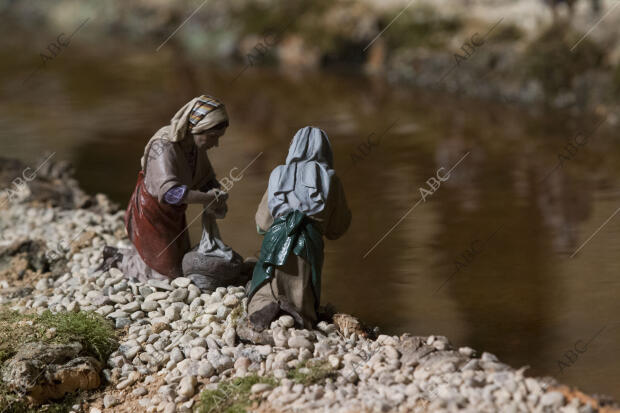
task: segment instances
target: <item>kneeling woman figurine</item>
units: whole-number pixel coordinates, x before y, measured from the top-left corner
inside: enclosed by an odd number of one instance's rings
[[[172,279],[183,275],[182,263],[184,256],[190,249],[190,240],[187,229],[185,214],[188,204],[202,204],[208,217],[225,217],[227,209],[226,202],[227,194],[222,193],[207,154],[208,150],[217,146],[229,123],[227,113],[223,104],[213,97],[202,95],[192,100],[182,107],[171,120],[170,125],[159,129],[146,146],[136,186],[125,215],[125,222],[128,235],[133,245],[130,249],[105,248],[103,252],[104,263],[98,268],[104,271],[112,267],[119,267],[126,276],[145,282],[150,279]],[[214,219],[211,226],[214,237],[220,237]],[[199,278],[194,282],[200,286]]]
[[[321,289],[321,275],[323,263],[323,236],[331,240],[341,237],[349,227],[351,220],[351,213],[347,205],[342,184],[333,168],[333,154],[329,140],[323,131],[314,127],[304,127],[297,132],[293,139],[285,165],[278,166],[271,173],[267,190],[263,197],[256,214],[257,231],[264,236],[259,260],[254,269],[250,290],[248,306],[249,321],[256,330],[262,331],[282,313],[291,314],[298,328],[310,328],[316,323]]]

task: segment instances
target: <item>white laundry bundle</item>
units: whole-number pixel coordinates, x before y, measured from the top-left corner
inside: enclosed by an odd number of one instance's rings
[[[209,214],[205,209],[202,216],[202,223],[203,229],[200,243],[184,256],[182,266],[184,275],[194,281],[201,290],[213,290],[219,286],[242,285],[247,281],[249,274],[243,275],[244,261],[240,255],[222,241],[215,215]]]

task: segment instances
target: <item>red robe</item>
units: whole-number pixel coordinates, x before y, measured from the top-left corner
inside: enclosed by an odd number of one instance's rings
[[[149,194],[144,183],[144,172],[140,171],[135,189],[130,200],[125,216],[125,224],[128,235],[140,256],[147,265],[158,272],[171,278],[175,278],[182,275],[181,263],[184,255],[190,248],[190,241],[186,223],[185,212],[187,208],[187,204],[172,205],[161,202],[155,197]]]

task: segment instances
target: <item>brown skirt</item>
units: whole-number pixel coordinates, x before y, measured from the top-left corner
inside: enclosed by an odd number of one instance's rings
[[[315,298],[311,279],[312,279],[311,266],[302,258],[291,253],[283,266],[279,267],[275,270],[275,277],[258,289],[248,302],[248,314],[251,315],[263,309],[267,306],[280,300],[286,300],[292,307],[303,319],[303,328],[312,329],[317,321],[317,314],[315,308]]]
[[[144,172],[140,171],[135,189],[130,200],[125,216],[125,224],[128,235],[140,256],[148,266],[158,272],[171,278],[175,278],[182,275],[181,263],[184,255],[190,248],[190,241],[186,226],[185,212],[188,205],[171,205],[159,202],[157,198],[148,193],[144,181]]]

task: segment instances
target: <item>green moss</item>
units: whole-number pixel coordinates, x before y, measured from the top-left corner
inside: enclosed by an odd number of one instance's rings
[[[35,319],[35,323],[45,329],[56,328],[56,342],[65,343],[77,341],[82,344],[86,353],[96,357],[104,363],[117,346],[115,332],[111,323],[102,316],[94,312],[60,313],[54,314],[47,311]]]
[[[422,5],[417,7],[413,7],[404,12],[383,34],[387,43],[388,49],[395,50],[411,47],[419,47],[440,48],[446,45],[448,40],[452,36],[463,27],[463,23],[459,18],[442,16],[437,12],[435,8],[429,5]],[[381,29],[385,28],[395,16],[391,12],[381,17]]]
[[[294,369],[287,373],[287,378],[304,385],[309,385],[323,383],[328,378],[335,378],[336,374],[334,369],[327,361],[323,360],[316,361],[315,359],[310,361],[304,362]]]
[[[256,375],[250,375],[245,377],[219,383],[217,389],[204,391],[201,395],[201,400],[197,410],[200,413],[245,413],[251,405],[253,401],[250,397],[251,393],[251,388],[254,384],[261,383],[266,383],[276,387],[279,381],[272,377],[263,377]]]
[[[328,0],[306,0],[302,1],[278,0],[267,2],[260,0],[250,0],[244,4],[242,9],[235,12],[234,17],[241,22],[242,27],[241,29],[244,34],[251,34],[266,35],[285,32],[287,33],[298,32],[304,18],[314,18],[321,15],[324,11],[328,9],[332,3]]]
[[[83,354],[95,357],[104,363],[110,354],[117,346],[115,331],[111,323],[99,314],[91,312],[68,313],[68,312],[54,314],[48,311],[41,314],[24,314],[4,308],[0,310],[0,367],[6,360],[14,355],[24,343],[33,342],[55,343],[59,344],[71,342],[79,342],[83,347]],[[79,394],[71,394],[57,402],[36,407],[30,406],[22,396],[11,391],[6,384],[0,381],[0,413],[32,413],[36,412],[61,413],[70,411],[72,405],[76,404],[81,398]],[[48,338],[47,333],[50,328],[56,328],[56,334]]]
[[[229,318],[230,322],[235,329],[237,325],[243,314],[244,313],[242,304],[238,304],[231,312]]]
[[[115,331],[111,323],[102,316],[93,312],[83,312],[71,313],[67,312],[53,313],[46,311],[40,315],[34,314],[22,314],[15,311],[1,310],[0,315],[0,363],[15,354],[23,343],[31,342],[60,343],[79,342],[83,347],[83,354],[95,357],[104,363],[117,346]],[[55,336],[47,337],[47,331],[51,328],[56,328]]]
[[[494,42],[508,42],[517,41],[523,38],[524,34],[516,25],[502,22],[491,35]]]
[[[0,412],[5,413],[67,413],[72,411],[72,406],[76,404],[80,404],[83,398],[83,394],[79,392],[66,395],[63,399],[56,402],[37,406],[31,405],[18,396],[7,391],[0,384]]]
[[[66,395],[63,399],[56,402],[37,406],[31,405],[22,399],[8,393],[3,392],[3,390],[0,386],[0,412],[5,413],[67,413],[72,411],[72,406],[76,404],[80,404],[83,398],[83,394],[79,392]]]
[[[556,24],[551,27],[529,46],[523,57],[526,74],[540,81],[547,95],[552,96],[563,91],[571,89],[574,77],[580,75],[591,69],[597,69],[603,65],[604,53],[599,47],[588,38],[582,38],[583,35],[562,24]]]

